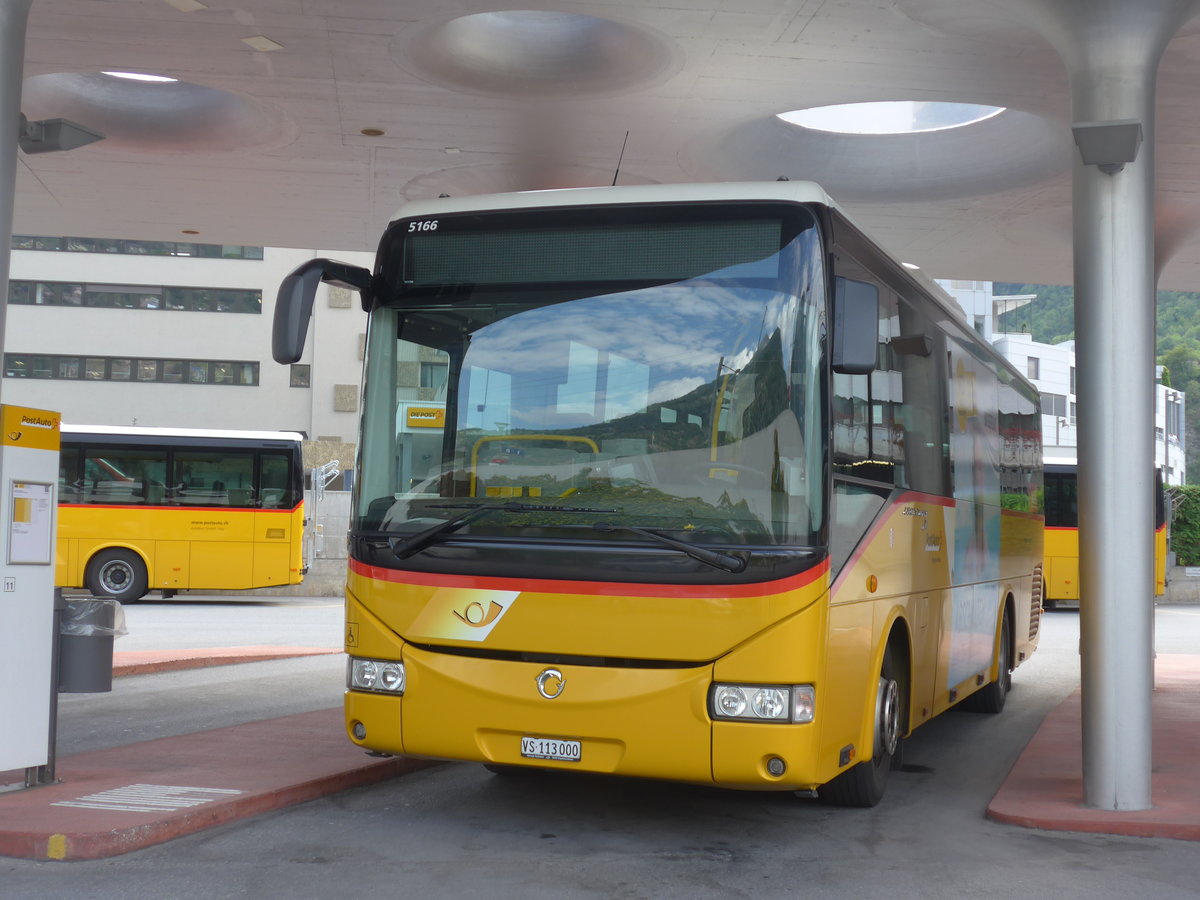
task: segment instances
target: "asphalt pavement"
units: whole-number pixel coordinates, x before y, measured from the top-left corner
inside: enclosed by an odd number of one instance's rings
[[[426,761],[366,756],[342,735],[341,708],[328,708],[71,754],[55,761],[55,783],[0,793],[0,855],[35,860],[83,860],[108,858],[361,785],[391,779],[432,764]],[[1047,715],[986,809],[992,820],[1037,829],[1200,841],[1200,779],[1195,779],[1192,757],[1200,738],[1200,655],[1163,652],[1157,655],[1153,701],[1153,807],[1142,811],[1105,811],[1083,804],[1080,695],[1077,689]],[[249,646],[144,650],[114,652],[114,677],[338,653],[332,646]],[[0,773],[0,786],[21,782],[23,772]]]

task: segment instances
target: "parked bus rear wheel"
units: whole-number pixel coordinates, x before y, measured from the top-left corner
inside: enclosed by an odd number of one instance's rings
[[[85,580],[89,591],[96,597],[112,597],[122,604],[135,602],[145,595],[148,589],[148,575],[141,559],[135,552],[122,548],[109,548],[96,554],[88,563]]]
[[[1013,631],[1012,622],[1006,607],[1003,616],[999,640],[998,657],[998,678],[963,700],[959,707],[968,711],[996,714],[1004,709],[1008,692],[1011,690],[1011,681],[1012,657],[1011,650]]]
[[[890,643],[886,649],[876,690],[874,735],[871,758],[857,764],[818,789],[818,799],[825,803],[843,806],[872,807],[878,804],[884,795],[891,770],[899,767],[902,754],[908,696],[908,679],[894,645]]]

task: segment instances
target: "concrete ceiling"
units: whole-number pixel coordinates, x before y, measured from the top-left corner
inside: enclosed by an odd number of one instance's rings
[[[27,41],[23,111],[32,119],[62,116],[106,134],[107,140],[69,152],[20,157],[14,232],[170,239],[340,250],[373,250],[384,225],[404,199],[562,186],[788,178],[817,180],[891,252],[936,277],[1071,283],[1071,95],[1065,67],[1051,46],[995,0],[559,0],[511,8],[473,0],[34,0]],[[1161,288],[1200,289],[1200,27],[1189,23],[1170,44],[1160,66],[1156,142]],[[947,101],[1005,107],[1005,112],[975,126],[909,135],[836,136],[785,124],[775,114],[820,105],[883,100]],[[101,75],[114,69],[173,76],[178,84],[142,84]],[[246,40],[266,38],[279,49],[256,49]]]

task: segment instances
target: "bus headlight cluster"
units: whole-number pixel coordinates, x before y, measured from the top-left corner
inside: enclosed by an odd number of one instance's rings
[[[815,688],[811,685],[756,685],[715,683],[710,692],[710,713],[714,719],[725,720],[791,723],[795,724],[812,722],[815,714]]]
[[[406,677],[404,664],[398,661],[369,659],[352,657],[349,659],[347,683],[350,690],[367,691],[398,695],[403,695],[405,689]]]

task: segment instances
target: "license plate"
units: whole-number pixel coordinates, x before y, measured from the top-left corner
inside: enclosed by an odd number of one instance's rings
[[[521,737],[521,756],[527,758],[575,762],[581,760],[581,742],[576,740],[569,740],[534,737]]]

